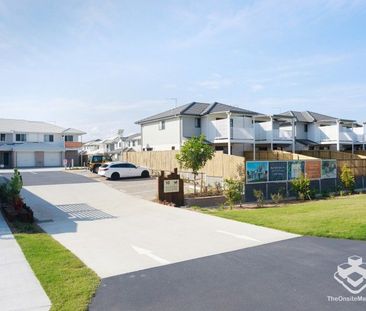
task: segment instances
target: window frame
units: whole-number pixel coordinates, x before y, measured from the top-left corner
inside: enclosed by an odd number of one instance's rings
[[[165,120],[161,120],[159,123],[159,130],[165,130],[166,129],[166,125]]]
[[[44,141],[47,142],[54,142],[54,135],[52,134],[45,134],[44,137]],[[47,136],[47,140],[46,138]],[[52,140],[51,138],[52,136]]]
[[[201,128],[201,118],[195,118],[195,128]]]
[[[18,142],[26,142],[27,140],[27,135],[24,133],[16,133],[15,136],[15,141]],[[17,139],[18,137],[19,135],[19,139]],[[20,139],[23,138],[25,139]]]
[[[64,141],[67,142],[74,142],[74,136],[72,135],[65,135],[64,137]],[[72,139],[70,140],[66,137],[70,137],[68,138],[72,137]]]

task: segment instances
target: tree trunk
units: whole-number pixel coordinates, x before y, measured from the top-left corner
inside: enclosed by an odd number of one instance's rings
[[[194,174],[194,194],[196,194],[196,180],[197,174]]]

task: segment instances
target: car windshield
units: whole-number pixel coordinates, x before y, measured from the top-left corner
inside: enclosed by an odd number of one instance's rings
[[[93,164],[94,163],[98,162],[102,162],[103,160],[103,156],[93,156],[92,159]]]
[[[101,165],[102,168],[104,168],[108,167],[109,164],[105,164]]]

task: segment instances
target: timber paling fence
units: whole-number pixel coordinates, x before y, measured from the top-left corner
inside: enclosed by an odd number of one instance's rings
[[[311,180],[311,188],[317,192],[336,192],[341,184],[339,178],[342,167],[346,165],[350,168],[355,176],[356,184],[356,189],[366,189],[366,155],[353,154],[343,152],[327,151],[304,151],[294,154],[284,151],[260,151],[256,153],[256,161],[272,161],[276,162],[295,161],[304,161],[306,162],[335,159],[337,164],[337,178],[323,178],[315,180]],[[252,160],[253,156],[253,152],[245,152],[244,157],[224,154],[222,151],[216,151],[213,159],[207,162],[206,166],[199,172],[198,183],[202,185],[201,179],[204,186],[214,186],[217,182],[222,183],[225,178],[232,178],[236,179],[246,175],[246,160]],[[155,151],[133,152],[127,152],[123,154],[123,160],[131,162],[157,172],[163,171],[172,172],[174,168],[178,168],[179,172],[183,178],[193,180],[193,174],[185,169],[181,169],[176,158],[177,151],[171,151]],[[287,196],[294,196],[291,181],[277,181],[249,184],[245,185],[246,201],[254,201],[253,189],[262,190],[266,198],[270,199],[272,194],[284,190]]]
[[[154,151],[132,152],[127,152],[122,155],[124,160],[150,169],[154,171],[163,171],[172,172],[174,168],[178,168],[179,172],[184,173],[186,179],[190,173],[185,169],[180,169],[180,165],[176,158],[178,151],[172,151]],[[225,154],[221,151],[216,151],[212,160],[209,160],[203,169],[199,171],[199,174],[203,174],[207,177],[212,177],[221,179],[232,178],[239,178],[239,171],[243,169],[245,162],[245,158],[240,156],[230,155]]]

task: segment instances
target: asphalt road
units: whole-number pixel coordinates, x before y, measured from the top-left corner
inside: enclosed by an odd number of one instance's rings
[[[284,311],[361,310],[366,310],[366,302],[328,302],[328,296],[348,296],[352,295],[332,278],[339,264],[346,262],[349,256],[357,254],[366,258],[366,243],[357,241],[302,237],[264,245],[187,261],[170,265],[140,271],[103,279],[89,310],[96,310],[181,311]],[[366,300],[366,288],[363,293]]]

